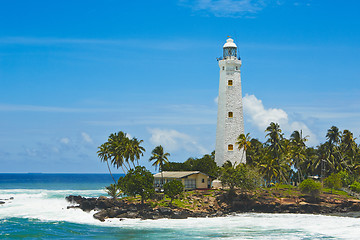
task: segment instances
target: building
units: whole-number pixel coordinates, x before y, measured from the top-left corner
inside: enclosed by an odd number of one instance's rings
[[[182,182],[185,187],[185,190],[200,189],[207,189],[211,188],[211,183],[214,178],[206,174],[199,171],[165,171],[161,173],[154,174],[154,184],[155,188],[159,188],[164,184],[173,180],[178,180]]]
[[[240,74],[241,60],[237,55],[237,47],[232,38],[228,38],[226,42],[223,46],[223,57],[218,59],[220,70],[219,90],[218,101],[218,107],[217,124],[216,137],[215,160],[219,166],[222,166],[225,161],[230,161],[234,164],[235,163],[246,162],[246,158],[245,153],[236,146],[237,139],[239,135],[244,133],[243,110],[242,101],[241,78]]]

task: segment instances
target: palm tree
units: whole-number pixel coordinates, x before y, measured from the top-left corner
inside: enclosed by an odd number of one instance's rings
[[[102,162],[106,162],[107,164],[108,169],[110,174],[112,178],[116,185],[116,182],[111,172],[111,171],[108,160],[111,158],[111,153],[110,155],[109,147],[108,143],[105,143],[98,147],[99,151],[98,149],[97,153]]]
[[[280,151],[282,151],[281,141],[283,138],[282,129],[281,131],[280,127],[278,123],[271,122],[269,126],[266,128],[265,132],[269,132],[266,135],[268,138],[267,142],[270,144],[269,148],[270,150],[273,154],[275,158],[278,158],[280,154]]]
[[[261,163],[259,163],[257,167],[258,167],[260,173],[263,174],[265,181],[267,186],[270,186],[270,183],[274,181],[279,177],[279,173],[280,171],[279,166],[275,159],[268,155],[267,156],[263,156],[265,157]]]
[[[340,137],[341,133],[337,127],[336,126],[332,126],[328,131],[326,135],[326,137],[331,146],[333,145],[337,145],[340,141]]]
[[[238,145],[238,149],[243,151],[242,157],[240,162],[242,162],[244,155],[245,157],[246,151],[248,151],[251,147],[251,142],[250,133],[245,134],[241,134],[238,136],[236,144]]]
[[[138,139],[134,137],[131,141],[132,149],[132,158],[137,161],[137,165],[139,166],[139,162],[140,156],[143,156],[144,151],[145,153],[145,148],[139,145],[144,141],[142,140],[138,140]]]
[[[300,182],[302,181],[303,177],[301,166],[303,161],[306,159],[306,151],[305,153],[306,147],[305,143],[307,140],[308,136],[303,137],[302,133],[302,129],[299,133],[299,131],[294,131],[291,135],[290,139],[291,153],[291,157],[293,161],[293,164],[297,170],[298,174],[298,178]]]
[[[333,167],[333,170],[337,172],[342,170],[343,168],[344,163],[344,159],[341,152],[338,147],[341,139],[341,134],[342,134],[336,126],[332,126],[328,131],[326,135],[328,142],[329,151],[328,152],[328,161],[332,163]]]
[[[278,123],[271,122],[269,126],[266,128],[265,132],[269,132],[266,135],[268,138],[267,142],[269,145],[268,149],[272,156],[276,161],[277,165],[277,169],[279,170],[278,175],[278,180],[283,180],[287,181],[285,176],[284,169],[281,163],[280,162],[280,156],[282,152],[284,152],[282,145],[283,138],[283,134]]]
[[[109,148],[112,156],[111,163],[118,168],[121,167],[123,170],[126,175],[126,171],[128,171],[130,167],[128,168],[125,163],[126,157],[126,146],[128,138],[126,137],[126,133],[125,133],[121,131],[120,132],[111,134],[108,139]]]
[[[110,184],[110,186],[106,186],[105,188],[107,189],[105,191],[112,197],[116,199],[117,197],[121,195],[121,191],[120,193],[119,188],[117,184]]]
[[[164,150],[162,146],[160,145],[156,147],[155,147],[152,152],[152,156],[150,157],[149,161],[151,161],[155,160],[153,164],[151,165],[155,166],[155,170],[156,170],[158,166],[161,173],[161,185],[162,187],[163,179],[163,173],[162,171],[163,165],[169,162],[167,157],[171,155],[168,153],[164,153]]]

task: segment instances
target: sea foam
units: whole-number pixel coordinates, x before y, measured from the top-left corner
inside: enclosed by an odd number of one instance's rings
[[[13,196],[14,200],[5,200],[6,204],[0,205],[0,218],[4,220],[10,218],[22,218],[37,219],[42,221],[55,222],[69,222],[83,224],[113,227],[118,227],[126,229],[157,229],[182,231],[187,234],[194,235],[206,235],[213,239],[226,237],[228,239],[252,239],[257,236],[261,236],[261,239],[285,239],[303,239],[307,238],[316,239],[325,238],[358,239],[360,235],[360,219],[352,218],[305,214],[268,214],[248,213],[225,217],[211,218],[167,219],[150,220],[130,219],[126,219],[122,221],[118,219],[108,219],[104,222],[100,222],[92,217],[94,212],[84,212],[79,209],[66,209],[71,204],[65,200],[65,196],[72,194],[92,197],[105,195],[104,190],[55,190],[33,189],[14,189],[10,190],[0,190],[0,199],[8,199]]]

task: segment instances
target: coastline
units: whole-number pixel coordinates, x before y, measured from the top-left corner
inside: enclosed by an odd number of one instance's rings
[[[191,217],[217,217],[226,216],[239,213],[288,213],[315,214],[350,217],[360,218],[360,200],[347,196],[328,193],[324,193],[315,199],[305,195],[297,195],[295,191],[291,192],[283,189],[274,191],[261,189],[257,191],[247,192],[236,191],[235,195],[231,196],[224,190],[198,190],[185,193],[177,203],[171,204],[160,197],[159,200],[150,200],[146,203],[142,204],[135,198],[131,198],[113,199],[102,196],[97,198],[87,198],[72,195],[65,197],[70,204],[67,208],[79,208],[87,212],[96,211],[93,217],[101,221],[110,218],[118,218],[121,220],[127,218],[154,219],[168,218],[177,219],[185,219]]]

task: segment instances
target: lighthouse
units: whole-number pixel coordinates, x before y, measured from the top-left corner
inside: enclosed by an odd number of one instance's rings
[[[242,100],[241,77],[240,73],[241,61],[240,57],[237,54],[237,47],[232,38],[228,38],[226,42],[223,46],[223,57],[218,59],[220,70],[218,105],[216,139],[215,160],[219,166],[222,166],[224,162],[229,161],[235,163],[246,162],[245,152],[241,149],[239,150],[236,144],[238,136],[244,133],[244,125]]]

